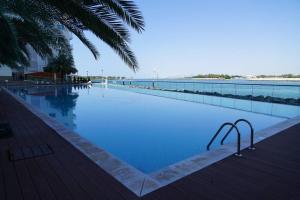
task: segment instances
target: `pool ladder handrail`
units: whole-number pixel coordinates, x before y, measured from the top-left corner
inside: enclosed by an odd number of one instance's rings
[[[242,156],[240,152],[240,134],[239,130],[235,124],[228,122],[225,123],[221,125],[221,126],[215,134],[210,141],[207,146],[207,150],[210,150],[210,147],[213,142],[216,138],[221,132],[223,128],[227,126],[231,126],[231,130],[229,133],[233,130],[232,129],[235,129],[237,133],[237,153],[235,155],[240,157],[241,156]]]
[[[236,130],[237,134],[237,153],[234,155],[241,157],[242,155],[240,152],[240,142],[241,138],[240,136],[240,132],[237,126],[238,123],[240,122],[244,122],[249,125],[251,131],[250,140],[250,145],[249,149],[254,150],[255,150],[254,143],[254,131],[253,127],[249,121],[245,119],[239,119],[234,122],[236,123],[233,123],[227,122],[221,125],[221,126],[210,141],[207,146],[207,150],[210,150],[210,147],[213,142],[220,133],[225,126],[231,126],[229,130],[227,131],[225,135],[222,139],[221,141],[221,145],[223,145],[225,140],[232,131],[234,129]]]
[[[234,125],[238,126],[236,125],[241,122],[245,122],[250,128],[250,145],[249,149],[254,150],[255,150],[254,143],[254,129],[252,125],[248,120],[244,119],[239,119],[235,121],[234,124]],[[221,141],[221,145],[223,145],[225,140],[228,136],[231,131],[232,131],[233,127],[231,127],[227,132],[224,137],[223,137]]]

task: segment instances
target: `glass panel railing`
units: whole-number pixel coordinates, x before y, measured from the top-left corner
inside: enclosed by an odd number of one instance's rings
[[[129,88],[129,87],[121,85],[112,85],[109,87],[116,89],[120,89],[133,92],[150,95],[168,98],[187,101],[218,106],[240,110],[262,114],[286,118],[292,118],[300,115],[300,106],[282,104],[265,102],[249,100],[241,99],[230,98],[215,96],[203,95],[187,93],[179,92],[168,91],[147,89],[140,88],[134,87]]]
[[[229,83],[223,83],[215,82],[215,83],[191,81],[160,81],[156,80],[138,81],[123,80],[121,81],[115,81],[116,84],[134,87],[159,90],[202,95],[213,96],[225,97],[229,98],[251,100],[255,101],[277,103],[281,104],[294,105],[300,105],[300,85],[287,85],[265,84],[251,84]],[[210,97],[203,98],[203,102],[210,101]],[[189,99],[189,97],[184,96],[185,101]]]
[[[298,99],[300,98],[300,87],[288,86],[274,86],[274,90],[272,94],[273,97],[281,98],[285,98]]]

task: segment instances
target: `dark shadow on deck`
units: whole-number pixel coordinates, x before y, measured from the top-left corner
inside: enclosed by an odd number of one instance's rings
[[[122,185],[67,142],[39,119],[11,97],[2,91],[0,95],[0,120],[10,121],[15,137],[0,139],[0,200],[13,199],[19,200],[24,199],[32,200],[39,199],[83,199],[97,199],[101,200],[108,199],[121,199],[125,200],[140,199]],[[283,132],[261,142],[256,145],[257,150],[253,151],[247,150],[242,151],[243,157],[239,158],[232,156],[227,158],[171,184],[141,198],[150,200],[155,199],[159,200],[192,199],[198,200],[203,199],[252,199],[275,199],[282,200],[291,199],[295,200],[300,198],[300,125],[297,125]],[[8,150],[12,148],[40,145],[41,144],[49,144],[55,153],[49,155],[11,162],[8,156]]]

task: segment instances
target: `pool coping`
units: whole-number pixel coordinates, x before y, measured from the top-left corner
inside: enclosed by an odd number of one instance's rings
[[[101,148],[95,145],[75,132],[66,127],[62,124],[26,102],[20,97],[16,95],[6,88],[2,87],[5,91],[31,112],[38,117],[51,128],[96,164],[116,179],[136,195],[140,197],[167,185],[175,181],[193,173],[206,167],[231,155],[236,152],[236,146],[231,144],[224,145],[216,149],[199,154],[188,158],[184,160],[168,166],[162,169],[149,174],[144,173],[123,161]],[[255,132],[256,137],[253,143],[257,143],[290,127],[300,123],[300,116],[283,121],[260,131]],[[241,149],[244,149],[248,147],[250,143],[250,137],[241,140]]]

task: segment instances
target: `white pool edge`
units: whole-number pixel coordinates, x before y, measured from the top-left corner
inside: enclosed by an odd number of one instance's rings
[[[158,171],[148,174],[142,172],[130,165],[122,161],[103,149],[93,144],[74,131],[69,129],[60,123],[28,103],[18,96],[14,94],[6,88],[2,87],[4,90],[31,112],[38,117],[67,141],[89,158],[96,164],[116,179],[131,191],[140,197],[169,184],[173,182],[208,166],[229,156],[236,152],[236,146],[231,144],[224,145],[219,148],[202,153],[166,167]],[[255,138],[254,143],[259,142],[288,128],[300,123],[300,116],[294,117],[296,118],[289,119],[257,132],[255,132]],[[241,145],[241,149],[244,149],[248,147],[250,143],[250,137],[249,137],[242,140]]]

